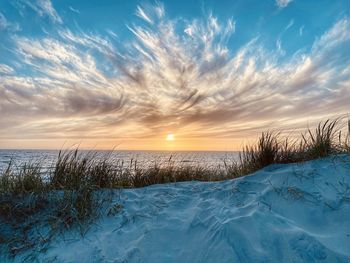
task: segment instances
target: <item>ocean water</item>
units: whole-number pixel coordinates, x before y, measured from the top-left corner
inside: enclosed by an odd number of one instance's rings
[[[176,151],[176,152],[160,151],[94,151],[95,158],[103,158],[108,155],[111,163],[118,165],[122,164],[127,167],[135,164],[140,168],[145,168],[156,165],[154,164],[166,165],[170,162],[174,164],[180,165],[199,166],[215,168],[225,168],[225,163],[227,164],[231,163],[238,158],[238,152],[208,152],[210,151],[204,152],[190,152],[188,151],[184,152]],[[27,163],[34,164],[39,162],[43,169],[50,169],[54,164],[57,159],[59,151],[57,150],[0,150],[0,172],[5,170],[11,162],[13,168],[18,168]],[[83,151],[82,149],[81,154],[89,154],[89,151]]]

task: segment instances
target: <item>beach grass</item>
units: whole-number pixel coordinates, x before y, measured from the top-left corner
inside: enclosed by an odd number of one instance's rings
[[[239,159],[229,163],[224,162],[223,168],[196,166],[180,165],[170,161],[162,164],[156,164],[147,168],[138,167],[136,162],[126,165],[121,161],[111,162],[109,154],[98,158],[94,152],[83,153],[78,150],[66,151],[60,151],[54,167],[43,173],[41,162],[35,162],[15,168],[11,161],[7,168],[0,176],[0,249],[8,249],[10,255],[15,255],[20,252],[35,247],[45,248],[48,240],[58,232],[68,229],[77,228],[83,233],[90,224],[100,215],[101,199],[98,195],[100,189],[116,189],[144,187],[149,185],[189,181],[217,181],[235,178],[249,174],[269,165],[302,162],[338,154],[350,153],[350,120],[344,125],[344,119],[338,118],[333,120],[327,120],[318,124],[315,129],[308,129],[297,139],[290,139],[282,136],[280,132],[271,131],[263,132],[255,144],[245,146],[239,155]],[[33,234],[38,224],[47,226],[47,233]],[[38,235],[43,238],[38,239]]]

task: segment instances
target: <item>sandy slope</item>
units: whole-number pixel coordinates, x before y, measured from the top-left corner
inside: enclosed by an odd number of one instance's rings
[[[116,215],[102,218],[83,239],[76,236],[61,238],[55,241],[46,253],[39,255],[39,261],[62,262],[216,262],[350,262],[350,157],[340,156],[310,162],[303,164],[270,166],[250,176],[235,180],[213,183],[192,182],[153,186],[140,189],[126,190],[115,196],[114,204],[120,204],[124,207]]]

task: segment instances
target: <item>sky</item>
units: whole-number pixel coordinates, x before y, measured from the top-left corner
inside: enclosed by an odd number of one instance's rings
[[[295,133],[329,117],[346,116],[350,110],[350,0],[191,0],[164,1],[106,0],[0,0],[0,148],[54,149],[78,145],[82,148],[105,149],[160,150],[236,150],[265,130],[279,129],[288,134]]]

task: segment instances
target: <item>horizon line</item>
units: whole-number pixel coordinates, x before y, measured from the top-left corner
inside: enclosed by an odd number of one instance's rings
[[[106,149],[86,148],[81,148],[77,147],[75,148],[64,148],[60,149],[56,148],[0,148],[0,151],[72,151],[76,150],[83,151],[104,151],[119,152],[117,151],[124,152],[175,152],[239,152],[242,150],[174,150],[158,149],[160,150],[155,149],[151,150],[152,149]]]

